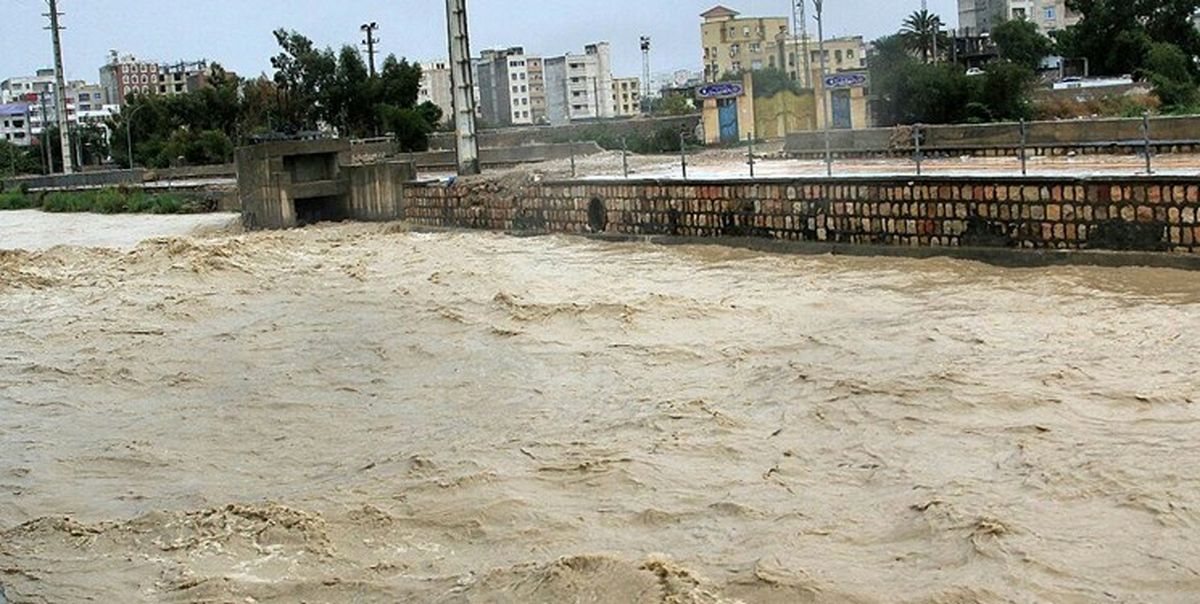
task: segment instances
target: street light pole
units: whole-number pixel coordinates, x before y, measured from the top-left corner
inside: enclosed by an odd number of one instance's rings
[[[826,82],[828,78],[827,63],[823,31],[823,0],[813,0],[816,10],[816,18],[818,29],[818,50],[820,57],[820,63],[821,81],[820,86],[824,118],[823,130],[824,134],[826,171],[828,176],[832,176],[831,132],[832,114],[830,104],[831,98]]]
[[[131,111],[126,120],[127,138],[127,146],[129,161],[129,169],[132,170],[135,168],[135,164],[132,137],[132,133],[133,119],[136,113],[147,106],[143,104],[137,106]]]

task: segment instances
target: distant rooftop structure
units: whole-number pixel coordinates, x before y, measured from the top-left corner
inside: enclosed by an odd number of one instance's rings
[[[725,6],[719,5],[699,15],[704,19],[709,20],[728,19],[737,17],[740,13]]]

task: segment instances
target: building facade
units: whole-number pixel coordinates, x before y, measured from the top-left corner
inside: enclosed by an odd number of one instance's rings
[[[418,105],[428,102],[440,107],[445,121],[453,117],[453,95],[451,75],[448,62],[444,61],[434,61],[422,63],[422,77],[418,93]]]
[[[30,105],[26,103],[7,103],[0,105],[0,140],[18,146],[25,147],[31,145],[33,137],[30,120]]]
[[[614,78],[613,83],[613,101],[616,116],[621,117],[638,116],[641,112],[641,79],[636,77],[629,78]]]
[[[717,6],[702,14],[701,37],[703,47],[704,79],[709,82],[717,81],[727,74],[735,74],[772,67],[779,67],[779,44],[785,41],[790,30],[789,25],[790,19],[786,17],[741,17],[738,12],[723,6]]]
[[[134,94],[149,95],[179,95],[195,91],[205,86],[212,74],[211,68],[206,61],[183,62],[172,64],[161,64],[140,60],[132,55],[120,56],[115,52],[110,55],[110,61],[100,69],[100,82],[110,103],[122,107],[126,105],[130,96]]]
[[[475,62],[476,80],[480,89],[480,116],[487,123],[498,126],[530,125],[534,123],[529,80],[529,58],[522,47],[512,47],[504,50],[485,50]]]
[[[966,37],[988,35],[995,26],[1007,20],[1027,20],[1036,24],[1042,33],[1048,35],[1078,22],[1081,17],[1066,6],[1066,0],[959,0],[959,25],[958,34]]]
[[[58,121],[54,69],[41,69],[33,76],[14,77],[0,82],[0,100],[9,105],[22,105],[26,108],[24,119],[19,120],[28,131],[24,144],[41,135],[46,127],[56,126]],[[69,127],[85,124],[101,122],[114,114],[116,108],[108,102],[107,93],[101,85],[78,81],[69,81],[66,86],[66,120]],[[11,130],[14,142],[20,129]]]
[[[536,57],[528,57],[527,61],[529,88],[529,93],[532,122],[536,124],[548,124],[547,111],[547,98],[545,80],[544,58]]]

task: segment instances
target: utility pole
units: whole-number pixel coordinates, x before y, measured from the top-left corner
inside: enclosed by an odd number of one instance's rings
[[[648,36],[640,36],[640,46],[643,56],[643,82],[644,91],[641,105],[645,113],[650,113],[650,108],[652,91],[651,76],[651,38]]]
[[[74,172],[71,149],[70,136],[67,125],[68,119],[65,80],[63,66],[60,32],[62,28],[59,22],[58,0],[48,0],[49,13],[43,16],[49,16],[54,56],[56,84],[55,97],[57,120],[60,136],[60,142],[63,158],[63,174],[70,174]],[[43,114],[43,130],[45,130],[45,118]]]
[[[453,104],[455,117],[458,175],[474,175],[480,173],[480,166],[475,116],[474,77],[471,59],[466,0],[446,0],[447,12],[449,55],[453,93]]]
[[[805,88],[813,89],[810,44],[808,32],[806,0],[793,0],[793,12],[794,28],[799,43],[795,45],[802,55],[801,60],[796,61],[795,67],[798,71],[803,65],[803,77],[797,81],[803,82]]]
[[[816,10],[816,19],[818,27],[818,52],[820,56],[820,65],[821,79],[820,86],[824,117],[823,129],[824,133],[826,171],[828,176],[832,176],[831,134],[830,129],[832,125],[831,98],[830,92],[827,88],[826,81],[828,75],[827,68],[827,61],[824,44],[823,25],[823,0],[813,0]]]
[[[369,60],[369,71],[371,79],[377,76],[375,56],[376,57],[375,45],[379,43],[379,39],[375,37],[374,32],[378,30],[379,26],[375,21],[362,25],[360,29],[364,32],[366,37],[363,43],[367,49]]]

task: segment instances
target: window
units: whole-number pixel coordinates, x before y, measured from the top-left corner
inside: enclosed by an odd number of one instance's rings
[[[516,73],[512,73],[511,72],[510,77],[512,81],[516,81],[518,78],[517,74]]]
[[[843,54],[842,50],[836,50],[835,53],[835,61],[840,64],[843,60]]]
[[[741,48],[740,49],[740,44],[733,44],[730,48],[730,56],[733,57],[739,56]]]
[[[512,85],[512,91],[513,93],[517,93],[519,89],[518,90],[518,86],[514,85],[513,87]]]
[[[751,65],[751,69],[757,71],[763,69],[763,62],[760,60],[754,60]]]
[[[128,84],[129,82],[129,76],[127,75],[123,76],[122,77],[122,83],[124,84]]]
[[[128,73],[129,69],[129,66],[127,65],[122,65],[121,68],[121,72],[124,73]]]
[[[1051,21],[1056,21],[1057,18],[1056,9],[1055,7],[1045,7],[1045,16],[1046,20]]]
[[[755,42],[750,45],[750,52],[757,54],[762,52],[762,48],[760,43]]]
[[[744,37],[749,38],[751,34],[751,30],[749,26],[745,26],[743,29],[743,33]]]
[[[847,58],[854,58],[855,56],[855,51],[852,49],[847,49],[846,54]]]

